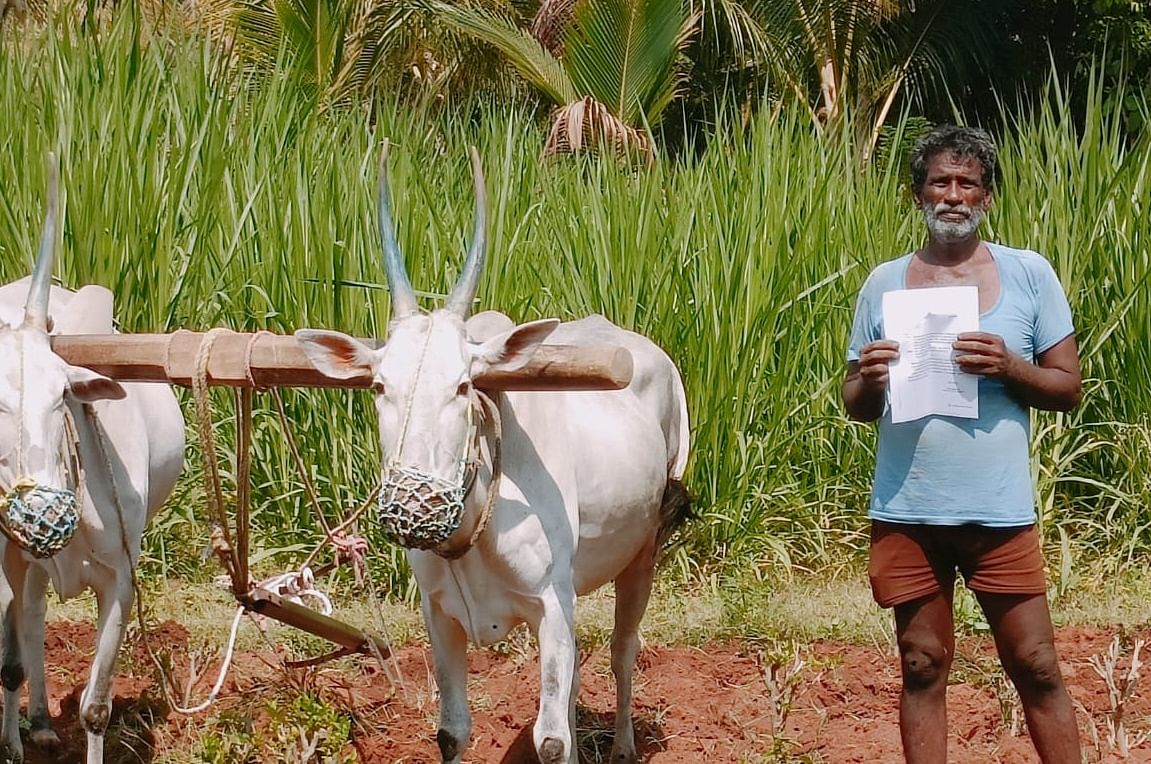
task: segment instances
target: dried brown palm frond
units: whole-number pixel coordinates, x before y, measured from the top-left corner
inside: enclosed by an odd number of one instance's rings
[[[529,32],[542,46],[555,56],[561,56],[563,51],[563,41],[567,29],[574,19],[574,7],[577,0],[543,0],[530,25]]]
[[[590,150],[594,151],[606,149],[620,157],[637,156],[651,158],[654,154],[651,139],[646,131],[629,126],[617,117],[602,103],[588,96],[561,107],[554,116],[544,150],[545,157]]]

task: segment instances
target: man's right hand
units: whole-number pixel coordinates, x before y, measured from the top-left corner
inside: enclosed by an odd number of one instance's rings
[[[863,386],[869,390],[885,391],[889,380],[889,365],[898,358],[898,343],[892,340],[878,340],[867,345],[861,350],[858,370]]]
[[[852,418],[863,421],[873,421],[882,415],[885,403],[885,395],[890,375],[889,365],[898,357],[898,343],[891,340],[879,340],[862,347],[859,360],[850,362],[842,390],[842,396],[849,414]]]

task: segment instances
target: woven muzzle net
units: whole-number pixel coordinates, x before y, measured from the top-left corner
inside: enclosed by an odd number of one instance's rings
[[[469,486],[465,478],[466,464],[461,461],[461,468],[456,480],[447,480],[411,467],[391,466],[385,474],[379,500],[379,520],[381,528],[388,537],[404,547],[425,550],[434,548],[445,542],[460,527]]]
[[[51,557],[63,550],[75,534],[78,524],[78,513],[76,497],[73,491],[40,486],[34,481],[21,479],[0,498],[0,528],[7,537],[33,556],[42,559]]]
[[[446,542],[461,525],[466,500],[475,477],[475,463],[472,458],[478,443],[479,396],[474,392],[467,413],[467,425],[461,446],[454,479],[445,479],[415,467],[401,466],[397,459],[386,463],[380,492],[378,517],[381,529],[388,538],[407,548],[425,550],[436,548]],[[402,451],[402,436],[396,456]]]

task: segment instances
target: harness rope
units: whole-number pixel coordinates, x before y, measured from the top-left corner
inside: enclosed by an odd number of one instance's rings
[[[171,681],[149,639],[141,589],[127,534],[124,509],[115,480],[105,433],[93,406],[86,403],[83,407],[85,418],[95,435],[95,441],[108,477],[111,496],[117,515],[122,547],[129,566],[137,617],[143,642],[148,653],[160,675],[160,686],[170,707],[179,713],[190,714],[204,710],[213,702],[223,684],[232,656],[242,610],[234,617],[227,646],[225,659],[215,685],[207,701],[195,707],[187,708],[176,701],[169,686]]]
[[[230,532],[218,465],[212,455],[216,453],[207,372],[211,349],[217,338],[230,330],[216,328],[205,334],[197,351],[192,387],[196,407],[208,504],[213,517],[212,548],[229,574],[235,594],[246,594],[251,585],[247,573],[247,523],[250,498],[250,440],[252,409],[252,388],[242,390],[237,397],[237,527],[234,541]],[[434,551],[448,560],[460,557],[473,547],[487,526],[498,493],[501,476],[502,424],[497,405],[485,394],[472,387],[468,411],[469,427],[458,477],[463,501],[472,488],[480,459],[479,442],[484,433],[474,425],[473,412],[478,409],[480,421],[490,424],[491,481],[476,525],[464,546]],[[365,564],[366,542],[345,532],[382,493],[379,485],[356,512],[333,529],[320,510],[318,497],[288,423],[282,397],[277,389],[272,389],[282,427],[307,494],[328,541],[336,547],[338,560],[346,555],[352,559],[358,582],[368,580],[379,623],[383,621],[371,575],[363,575],[360,566]],[[169,679],[148,640],[140,588],[133,565],[132,579],[141,631],[148,651],[161,674],[161,684],[169,705],[179,713],[195,713],[208,707],[219,693],[233,656],[239,623],[246,609],[241,605],[233,619],[224,659],[216,682],[204,703],[186,709],[172,698]],[[317,599],[325,616],[331,613],[330,597],[315,588],[311,564],[319,554],[319,547],[311,553],[299,571],[278,575],[259,585],[303,606],[303,597]],[[345,647],[324,655],[298,661],[285,661],[285,666],[294,668],[312,666],[353,653]],[[111,469],[102,431],[90,406],[84,408],[92,422],[107,469]],[[397,464],[411,418],[413,397],[409,397],[401,427],[400,446],[391,464]],[[254,345],[265,332],[257,332],[245,349],[245,374],[252,387],[256,386],[250,367]],[[120,520],[122,545],[131,560],[120,499],[112,482],[113,497]],[[371,639],[368,647],[389,676],[388,664]],[[430,342],[429,332],[417,364],[417,380]],[[470,464],[473,473],[465,486],[462,478]],[[165,368],[169,373],[171,339],[165,357]],[[399,684],[403,687],[402,674],[396,669]],[[473,447],[476,452],[474,463],[470,458]]]
[[[48,559],[62,551],[75,535],[79,522],[79,503],[76,490],[51,488],[40,484],[26,471],[24,434],[25,354],[24,334],[20,331],[17,335],[18,343],[18,397],[19,419],[17,423],[16,470],[16,481],[0,495],[0,531],[22,549],[38,559]],[[68,447],[78,447],[72,438],[65,441],[64,461],[69,464],[73,487],[81,484],[78,453]],[[69,413],[65,410],[65,429],[67,433],[71,421]]]
[[[491,476],[485,501],[481,508],[479,517],[471,535],[464,545],[456,549],[434,550],[439,556],[449,560],[458,559],[473,547],[487,527],[494,504],[498,496],[502,473],[501,466],[502,444],[502,422],[498,407],[488,396],[477,389],[472,388],[474,399],[487,413],[486,417],[492,424],[492,432],[489,438],[489,449],[491,456]],[[478,464],[480,457],[477,443],[476,460]]]
[[[204,335],[196,354],[191,384],[197,417],[198,432],[201,443],[201,459],[206,487],[206,497],[213,524],[211,539],[212,548],[231,578],[234,593],[247,592],[248,581],[241,579],[241,566],[231,534],[224,506],[222,483],[216,458],[216,444],[213,430],[210,394],[207,382],[207,367],[212,347],[218,337],[231,331],[223,328],[212,328]],[[241,423],[243,428],[250,428],[250,420]]]
[[[402,454],[407,438],[415,394],[431,338],[429,328],[416,364],[412,390],[407,399],[394,456],[387,458],[381,485],[379,519],[387,535],[404,547],[433,551],[445,559],[456,559],[472,548],[487,525],[499,486],[502,426],[497,407],[490,398],[474,387],[470,387],[466,434],[454,479],[445,479],[421,469],[402,466]],[[476,526],[467,542],[458,548],[444,546],[462,522],[468,496],[473,488],[480,460],[479,443],[482,433],[475,420],[477,411],[481,422],[488,421],[493,425],[489,445],[492,456],[492,480]],[[474,449],[477,457],[470,458]]]
[[[192,387],[196,407],[208,503],[213,516],[212,548],[227,571],[235,596],[245,596],[252,584],[248,576],[248,523],[250,511],[250,459],[252,408],[252,390],[258,386],[252,372],[251,359],[254,347],[260,338],[271,332],[257,331],[245,346],[245,376],[252,387],[241,390],[237,396],[237,465],[236,474],[237,526],[234,542],[228,524],[218,466],[213,456],[216,452],[212,423],[211,401],[207,383],[207,369],[212,346],[219,336],[231,330],[211,329],[202,339],[197,351]],[[374,584],[366,573],[366,541],[343,532],[376,498],[378,487],[356,514],[333,531],[320,509],[318,497],[289,426],[280,391],[273,389],[281,424],[312,507],[327,538],[337,549],[337,565],[341,557],[351,556],[358,582],[367,579],[371,588],[373,600],[377,600]],[[305,596],[320,603],[320,613],[332,614],[331,598],[314,587],[314,575],[309,565],[319,552],[318,547],[299,570],[272,577],[256,585],[304,607]],[[208,707],[218,694],[232,659],[239,623],[247,609],[240,605],[233,620],[225,655],[218,678],[206,701],[192,708],[183,708],[172,699],[163,668],[149,646],[149,651],[162,675],[164,688],[169,704],[180,713],[194,713]],[[288,668],[313,666],[355,652],[345,647],[331,653],[299,661],[283,661]],[[373,640],[367,640],[369,649],[389,677],[403,688],[404,683],[397,664],[393,672]],[[171,379],[170,363],[171,339],[165,352],[165,369]],[[379,628],[386,635],[378,600],[375,607]],[[142,608],[139,613],[143,629]]]

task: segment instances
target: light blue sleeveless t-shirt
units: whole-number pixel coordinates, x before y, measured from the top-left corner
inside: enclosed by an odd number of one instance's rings
[[[1028,408],[1012,399],[999,379],[979,378],[979,419],[969,419],[935,416],[893,425],[888,404],[880,420],[876,467],[869,514],[872,519],[891,522],[942,525],[977,524],[992,527],[1017,527],[1035,523],[1035,504],[1029,457],[1030,423]],[[1056,274],[1047,260],[1037,253],[987,243],[999,274],[1000,296],[994,307],[980,316],[980,331],[1002,336],[1008,349],[1030,361],[1074,333],[1070,308]],[[878,266],[869,276],[858,297],[847,357],[849,361],[858,361],[862,347],[883,337],[882,294],[905,287],[911,254]]]

